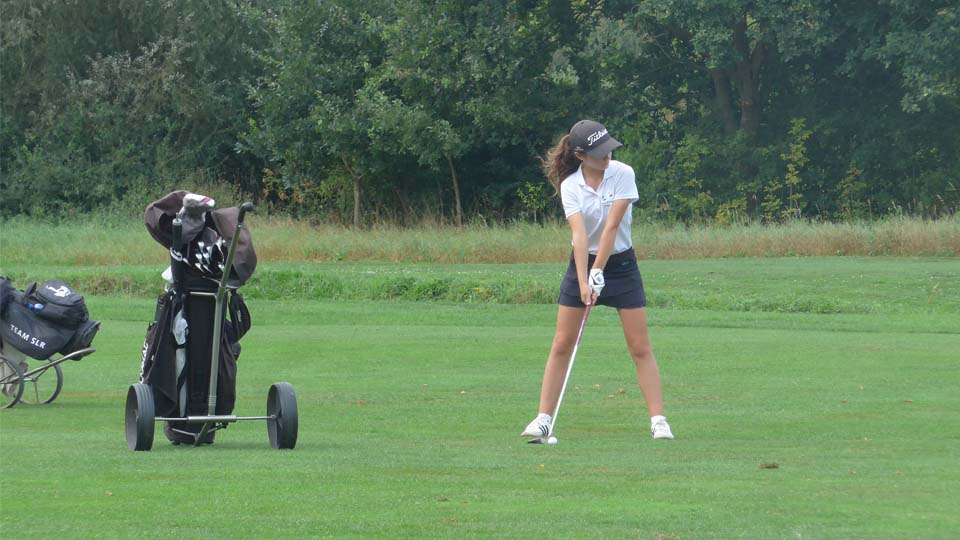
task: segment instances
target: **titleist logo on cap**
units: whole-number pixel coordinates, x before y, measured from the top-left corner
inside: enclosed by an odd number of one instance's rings
[[[592,146],[595,142],[604,136],[608,134],[608,129],[603,129],[590,134],[587,138],[588,146]]]

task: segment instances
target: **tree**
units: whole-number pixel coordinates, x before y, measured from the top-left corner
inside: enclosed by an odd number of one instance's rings
[[[616,153],[638,172],[639,213],[685,220],[783,219],[784,215],[829,218],[903,210],[936,217],[960,208],[955,179],[960,175],[960,12],[955,0],[719,0],[712,2],[677,0],[373,0],[360,3],[348,0],[145,0],[138,2],[55,0],[0,0],[0,214],[80,212],[119,200],[130,203],[174,182],[225,181],[275,202],[282,212],[361,225],[374,220],[416,217],[416,209],[462,225],[471,215],[508,220],[531,210],[559,213],[559,206],[537,203],[543,182],[537,158],[578,119],[589,117],[605,123],[627,144]]]
[[[907,2],[892,0],[879,1],[884,17],[875,17],[874,22],[883,29],[868,40],[862,55],[867,59],[873,59],[898,70],[902,76],[901,86],[905,90],[901,105],[906,112],[917,112],[923,107],[934,110],[941,101],[941,106],[954,107],[960,106],[960,48],[960,7],[954,1],[919,1]]]
[[[201,0],[181,0],[175,3],[152,0],[131,3],[40,0],[29,4],[17,1],[4,4],[3,76],[5,97],[2,108],[4,130],[0,134],[0,164],[4,173],[0,184],[5,213],[96,208],[124,197],[129,191],[192,176],[231,178],[243,187],[252,187],[250,156],[235,153],[235,142],[249,115],[245,87],[258,68],[248,51],[261,46],[262,35],[245,15],[250,2],[208,2]]]
[[[805,0],[801,2],[786,0],[726,0],[694,3],[681,0],[643,1],[638,12],[663,28],[663,33],[658,33],[657,40],[664,48],[674,39],[684,44],[679,51],[693,59],[699,72],[709,76],[712,93],[708,102],[729,136],[739,132],[751,139],[757,136],[764,118],[764,73],[775,62],[788,63],[792,60],[820,52],[837,38],[830,23],[833,3],[828,0]],[[702,87],[694,83],[692,87]]]
[[[550,75],[553,54],[564,47],[564,41],[577,39],[569,2],[500,0],[478,3],[467,0],[400,1],[396,19],[383,30],[388,57],[367,86],[385,103],[390,103],[390,115],[407,117],[393,122],[378,121],[378,126],[389,124],[409,132],[393,131],[390,136],[408,143],[398,150],[415,156],[419,163],[439,171],[448,171],[454,199],[454,221],[461,226],[464,220],[462,181],[467,180],[473,193],[499,181],[512,187],[504,191],[514,195],[523,182],[515,178],[506,181],[490,174],[507,176],[536,168],[535,156],[544,150],[556,131],[568,128],[573,120],[575,99],[557,78]],[[520,164],[505,164],[501,154],[521,155]]]
[[[281,3],[276,11],[265,15],[271,28],[272,44],[261,56],[268,70],[251,94],[259,114],[247,135],[247,144],[271,163],[280,168],[288,185],[298,185],[331,177],[338,169],[346,172],[351,180],[353,201],[352,222],[356,228],[362,225],[363,184],[383,174],[389,165],[371,138],[372,120],[361,99],[361,92],[371,71],[383,62],[384,46],[380,38],[381,26],[389,14],[388,4],[366,3],[367,10],[350,10],[351,2],[328,2],[308,3],[289,1]]]

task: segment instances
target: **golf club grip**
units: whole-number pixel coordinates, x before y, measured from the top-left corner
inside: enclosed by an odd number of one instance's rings
[[[238,224],[243,223],[245,216],[246,212],[252,212],[256,209],[252,202],[244,202],[240,207],[238,219]]]
[[[172,244],[170,250],[170,267],[172,275],[173,284],[177,292],[178,296],[182,295],[183,271],[183,266],[182,225],[182,219],[178,216],[172,220]]]
[[[172,248],[179,250],[182,240],[182,220],[177,216],[172,222]]]

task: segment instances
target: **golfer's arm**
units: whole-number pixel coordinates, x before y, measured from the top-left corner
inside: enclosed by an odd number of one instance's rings
[[[620,223],[631,201],[626,199],[614,200],[609,214],[607,222],[601,235],[597,256],[592,268],[604,269],[612,250]]]
[[[589,247],[582,213],[578,212],[567,217],[572,233],[573,251],[578,280],[581,286],[585,287],[587,283],[587,278],[588,252]]]

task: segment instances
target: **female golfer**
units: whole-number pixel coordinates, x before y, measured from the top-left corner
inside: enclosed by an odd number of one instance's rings
[[[541,438],[548,434],[587,303],[617,308],[630,354],[636,367],[638,381],[651,417],[651,431],[654,439],[674,439],[664,414],[660,376],[648,336],[645,295],[631,238],[632,206],[638,199],[634,172],[630,166],[611,159],[611,151],[623,145],[610,136],[606,128],[595,121],[581,120],[549,151],[543,167],[549,181],[560,194],[565,214],[572,231],[572,254],[567,271],[561,283],[556,331],[543,376],[538,415],[522,432],[522,436]]]

